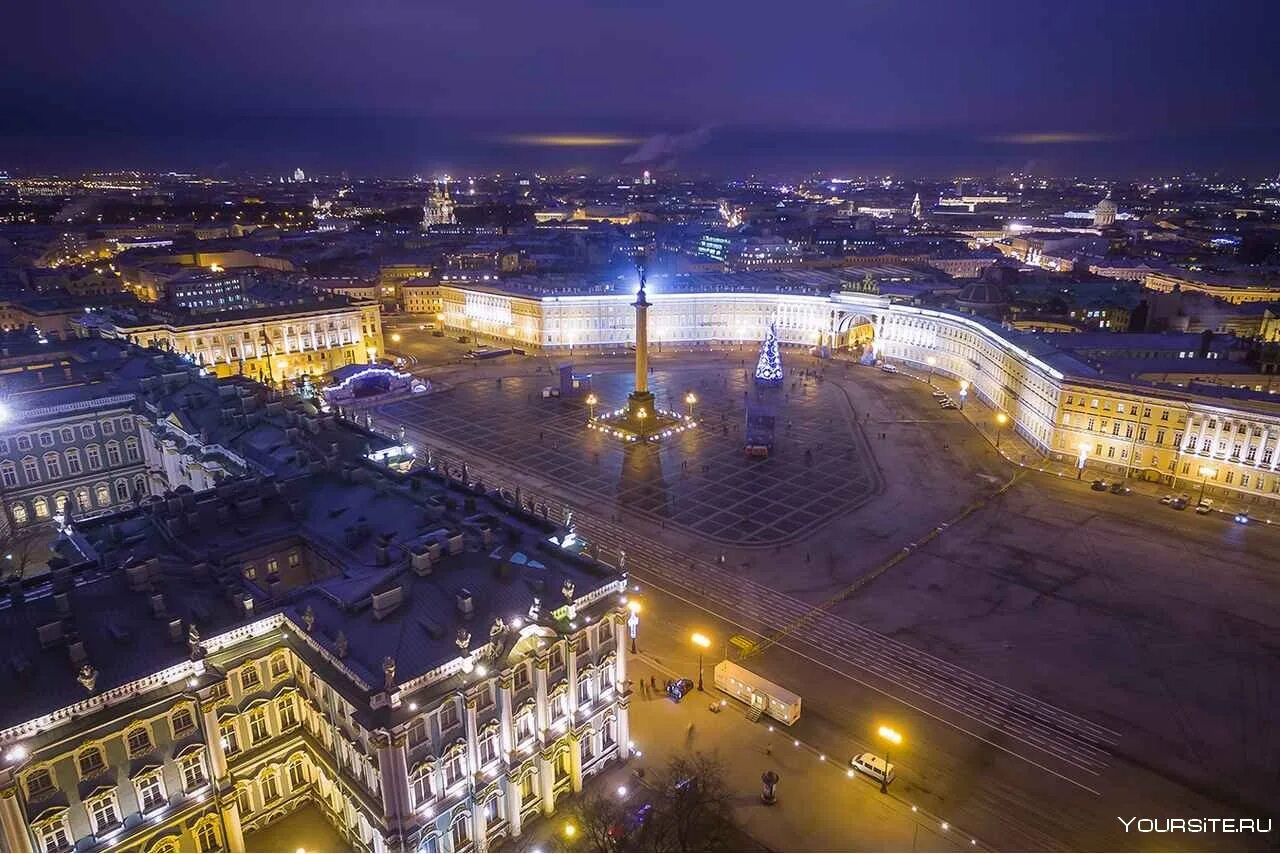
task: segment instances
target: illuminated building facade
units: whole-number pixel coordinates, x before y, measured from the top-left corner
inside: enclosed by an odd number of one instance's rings
[[[650,292],[649,345],[694,348],[760,341],[774,321],[782,345],[841,349],[870,345],[878,357],[923,366],[932,358],[936,375],[970,383],[971,392],[1007,415],[1017,432],[1042,453],[1064,460],[1077,460],[1081,444],[1088,444],[1087,464],[1109,471],[1173,484],[1196,476],[1203,457],[1218,469],[1210,483],[1248,495],[1280,497],[1280,405],[1265,397],[1218,397],[1203,387],[1187,390],[1106,379],[1089,365],[1039,338],[976,317],[900,304],[880,295],[836,291],[841,283],[832,273],[806,272],[680,276],[678,286],[659,280]],[[635,315],[627,289],[582,284],[576,294],[563,287],[533,289],[457,283],[442,286],[446,327],[481,334],[500,343],[533,349],[626,349],[635,339]]]
[[[151,852],[255,850],[254,833],[301,808],[327,823],[342,840],[334,851],[485,851],[511,838],[610,763],[630,755],[624,610],[626,576],[548,541],[551,526],[507,506],[496,495],[478,496],[423,473],[405,475],[340,454],[307,475],[242,481],[201,492],[180,493],[79,527],[48,577],[9,586],[3,607],[21,607],[27,619],[0,624],[8,655],[27,664],[0,676],[8,698],[0,723],[0,844],[8,851],[134,850]],[[295,450],[325,458],[345,427],[328,425],[294,439]],[[377,526],[359,513],[377,505]]]
[[[121,338],[144,347],[155,347],[181,354],[220,377],[242,375],[268,383],[278,383],[305,375],[317,376],[350,364],[372,363],[384,352],[379,304],[336,297],[298,306],[284,306],[219,313],[214,315],[136,316],[111,312],[95,313],[82,319],[83,326],[105,337]]]

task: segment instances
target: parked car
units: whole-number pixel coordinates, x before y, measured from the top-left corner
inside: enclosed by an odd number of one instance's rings
[[[1110,491],[1112,494],[1123,495],[1131,493],[1131,488],[1126,485],[1122,482],[1116,482],[1110,485]]]
[[[1248,512],[1243,510],[1236,513],[1233,518],[1237,524],[1248,524],[1250,518]]]
[[[1101,479],[1093,480],[1090,488],[1094,491],[1104,492],[1108,490],[1109,486],[1108,482]]]
[[[1175,496],[1171,494],[1166,494],[1160,499],[1160,503],[1164,505],[1170,505],[1175,501]]]
[[[1212,499],[1201,499],[1195,508],[1196,514],[1205,515],[1212,511],[1213,507],[1213,503]]]
[[[880,368],[883,372],[890,373],[897,373],[898,371],[897,367],[891,364],[887,363],[881,363]]]
[[[1188,495],[1184,494],[1180,494],[1174,498],[1170,505],[1177,510],[1185,510],[1189,505],[1190,499]]]
[[[887,760],[872,753],[867,752],[851,757],[850,764],[853,768],[872,778],[873,780],[887,784],[893,782],[895,775],[895,766],[887,762]]]
[[[691,679],[685,678],[666,681],[665,686],[666,693],[674,700],[678,702],[694,688],[694,683]]]

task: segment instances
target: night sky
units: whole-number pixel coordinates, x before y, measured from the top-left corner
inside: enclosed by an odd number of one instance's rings
[[[816,169],[854,174],[894,172],[931,176],[1028,171],[1143,176],[1189,170],[1275,175],[1280,166],[1280,3],[1191,0],[1018,0],[810,0],[523,2],[359,2],[355,0],[163,2],[35,0],[6,6],[0,94],[0,170],[141,168],[230,172],[303,169],[391,175],[504,168],[609,170],[643,168],[798,174]]]

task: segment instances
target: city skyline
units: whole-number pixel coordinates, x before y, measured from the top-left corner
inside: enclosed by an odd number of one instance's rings
[[[1131,178],[1185,172],[1273,175],[1280,132],[1270,119],[1280,105],[1273,62],[1275,10],[1242,2],[1199,16],[1190,2],[1143,9],[1096,4],[1032,10],[998,3],[963,9],[946,4],[814,4],[804,16],[778,17],[764,8],[703,4],[695,9],[567,3],[547,10],[508,6],[487,17],[474,9],[381,5],[353,17],[337,4],[189,8],[135,1],[109,8],[49,3],[17,10],[14,30],[23,34],[4,59],[11,85],[0,101],[7,127],[0,134],[0,169],[36,171],[126,168],[218,172],[289,168],[384,175],[511,168],[603,172],[631,165],[672,166],[691,172],[903,172],[931,176],[1020,172]],[[96,139],[89,151],[77,143],[86,130]]]

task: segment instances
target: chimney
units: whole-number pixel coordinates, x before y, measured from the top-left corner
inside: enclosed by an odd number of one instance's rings
[[[464,620],[468,620],[472,618],[474,614],[474,605],[472,593],[468,588],[460,588],[456,595],[456,603],[459,614]]]

